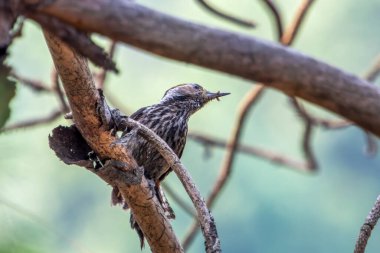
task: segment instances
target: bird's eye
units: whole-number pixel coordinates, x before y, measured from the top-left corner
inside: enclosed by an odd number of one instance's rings
[[[194,89],[199,90],[201,89],[201,86],[197,84],[194,84],[193,87]]]

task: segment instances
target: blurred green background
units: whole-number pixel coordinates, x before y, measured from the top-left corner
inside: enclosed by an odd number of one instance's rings
[[[312,142],[321,168],[316,174],[303,174],[251,156],[239,155],[228,183],[213,210],[224,252],[258,252],[263,253],[284,252],[352,252],[360,227],[380,191],[380,156],[370,158],[364,154],[365,140],[363,133],[355,126],[344,130],[334,131],[317,130]],[[140,252],[137,236],[129,227],[129,214],[110,204],[110,187],[92,174],[79,167],[63,165],[49,148],[47,138],[52,129],[59,124],[69,124],[61,118],[51,124],[0,134],[0,252]],[[251,82],[210,70],[165,59],[125,45],[118,45],[116,59],[121,74],[109,76],[106,92],[129,112],[158,101],[166,90],[177,83],[196,82],[213,91],[219,90],[233,93],[219,102],[213,102],[192,117],[189,129],[227,139],[234,123],[238,103],[252,86]],[[297,50],[356,74],[364,73],[380,50],[380,0],[355,1],[351,0],[326,1],[318,0],[313,6],[294,44]],[[253,110],[244,129],[243,143],[278,151],[294,158],[303,159],[300,144],[303,128],[302,123],[290,108],[288,100],[277,91],[270,91]],[[220,8],[239,16],[253,19],[260,25],[254,30],[243,29],[214,17],[199,7],[195,1],[144,0],[138,2],[158,10],[192,21],[272,40],[275,34],[268,14],[260,1],[213,1]],[[16,40],[11,48],[8,63],[24,76],[49,82],[52,63],[40,29],[36,24],[27,21],[22,38]],[[212,149],[211,157],[206,158],[204,148],[198,143],[188,141],[182,160],[189,170],[204,196],[208,194],[217,175],[224,153],[222,149]],[[16,97],[11,102],[12,113],[8,124],[49,114],[59,105],[55,97],[48,94],[38,94],[18,84]],[[183,238],[192,219],[169,199],[177,215],[173,225],[179,238]],[[277,1],[286,21],[290,21],[299,1]],[[380,252],[380,228],[376,228],[369,242],[368,252]],[[190,202],[174,173],[165,182]],[[203,240],[199,233],[189,252],[203,252]],[[318,115],[329,117],[333,116],[315,107],[311,107]],[[96,38],[103,45],[108,45],[103,38]]]

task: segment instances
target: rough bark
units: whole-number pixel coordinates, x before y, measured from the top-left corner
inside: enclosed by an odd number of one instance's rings
[[[86,32],[95,32],[165,57],[202,66],[238,76],[251,80],[258,81],[292,96],[297,96],[338,114],[354,122],[380,137],[380,120],[378,116],[380,111],[380,89],[357,77],[288,48],[252,37],[199,25],[166,15],[137,4],[132,1],[110,0],[58,0],[49,4],[41,5],[36,12],[28,14],[32,17],[39,12],[56,17]],[[29,0],[23,2],[35,1]]]
[[[86,60],[46,31],[45,36],[56,67],[61,78],[72,111],[74,123],[91,148],[101,157],[120,161],[126,163],[125,171],[137,169],[138,165],[128,151],[121,145],[112,145],[115,139],[103,125],[97,109],[101,103],[99,94],[94,85],[92,77]],[[96,174],[113,186],[117,186],[132,211],[150,246],[152,252],[184,252],[176,237],[169,222],[166,218],[164,213],[157,199],[153,196],[145,177],[142,177],[140,184],[129,184],[124,180],[117,178],[124,172],[121,170],[115,170],[110,174],[103,170]]]

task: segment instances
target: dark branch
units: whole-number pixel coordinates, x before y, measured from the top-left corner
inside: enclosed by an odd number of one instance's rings
[[[97,77],[96,80],[97,86],[99,89],[103,89],[104,87],[108,72],[108,70],[103,68],[100,73],[95,77]],[[112,59],[113,59],[115,53],[116,47],[117,42],[116,41],[112,41],[110,44],[108,51],[109,58]]]
[[[62,115],[62,111],[60,109],[55,111],[54,111],[50,114],[44,117],[40,118],[36,118],[29,120],[18,122],[14,124],[7,126],[4,127],[0,129],[0,133],[14,130],[26,128],[48,123],[52,122]]]
[[[213,7],[205,0],[197,0],[198,3],[207,10],[217,16],[236,24],[242,26],[250,28],[252,28],[256,26],[254,22],[246,20],[229,15],[223,12],[218,10],[214,7]]]
[[[52,90],[53,89],[46,84],[38,80],[35,80],[31,79],[21,76],[14,71],[13,71],[8,75],[12,78],[24,85],[31,88],[33,90],[39,92],[51,92]]]
[[[283,36],[283,25],[281,16],[277,6],[272,0],[263,0],[263,1],[269,9],[272,17],[275,22],[275,25],[277,33],[277,39],[280,41]]]

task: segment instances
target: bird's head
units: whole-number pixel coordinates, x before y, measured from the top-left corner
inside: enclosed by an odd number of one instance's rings
[[[166,91],[162,99],[161,98],[161,103],[174,103],[181,102],[186,105],[190,106],[195,111],[199,109],[203,106],[210,101],[215,99],[219,100],[220,97],[225,96],[231,93],[224,93],[218,92],[214,93],[208,91],[198,84],[192,83],[187,84],[181,84],[173,87]]]

